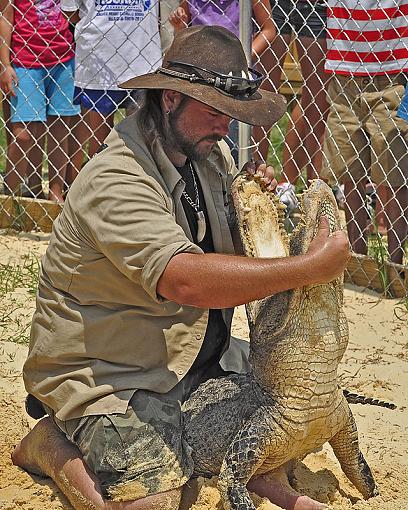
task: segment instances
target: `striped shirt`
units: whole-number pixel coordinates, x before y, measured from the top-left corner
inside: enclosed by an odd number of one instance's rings
[[[325,68],[327,72],[346,75],[365,76],[388,74],[393,74],[408,70],[408,0],[328,0],[327,35],[327,54]]]

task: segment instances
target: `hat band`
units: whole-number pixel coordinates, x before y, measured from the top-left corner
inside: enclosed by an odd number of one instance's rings
[[[174,77],[194,83],[198,83],[211,86],[233,97],[248,97],[254,94],[258,89],[264,78],[262,74],[252,68],[247,70],[255,77],[252,79],[244,77],[234,76],[231,73],[227,75],[189,64],[175,61],[169,61],[170,64],[187,67],[195,71],[191,74],[185,73],[162,67],[158,68],[156,73],[168,75]],[[202,71],[215,77],[202,77],[198,71]]]

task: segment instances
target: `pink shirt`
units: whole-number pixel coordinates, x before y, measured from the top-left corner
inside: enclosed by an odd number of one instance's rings
[[[11,60],[14,65],[29,68],[50,67],[68,60],[74,56],[73,45],[73,37],[69,29],[67,19],[62,15],[59,0],[14,0],[14,22],[11,45]]]

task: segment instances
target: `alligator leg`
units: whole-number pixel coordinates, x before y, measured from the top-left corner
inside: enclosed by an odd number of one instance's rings
[[[358,439],[358,434],[355,420],[346,401],[344,412],[348,414],[343,429],[338,432],[329,442],[333,449],[334,453],[339,461],[343,471],[349,479],[361,493],[365,499],[379,495],[378,489],[371,471],[359,448]]]
[[[227,451],[220,471],[218,484],[226,510],[255,510],[255,507],[249,495],[246,485],[253,475],[262,464],[266,456],[269,449],[268,435],[266,433],[266,427],[262,426],[257,420],[258,416],[254,416],[238,431]],[[258,417],[263,421],[264,417]]]
[[[251,491],[256,492],[259,496],[268,498],[271,502],[286,510],[324,510],[326,506],[306,496],[299,494],[289,485],[286,475],[282,476],[282,469],[260,475],[255,474],[268,457],[268,469],[280,468],[280,461],[274,467],[272,460],[274,456],[282,458],[279,452],[284,452],[288,450],[290,440],[285,431],[276,424],[272,415],[263,408],[255,413],[236,435],[225,455],[219,476],[219,486],[225,510],[255,510],[255,507],[249,495],[247,484]]]

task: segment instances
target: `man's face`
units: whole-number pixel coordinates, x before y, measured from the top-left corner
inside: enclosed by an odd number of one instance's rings
[[[169,113],[169,123],[171,131],[171,135],[178,151],[188,157],[189,159],[198,161],[207,159],[215,143],[228,134],[231,118],[213,108],[188,97],[184,96],[178,107],[173,111]]]

